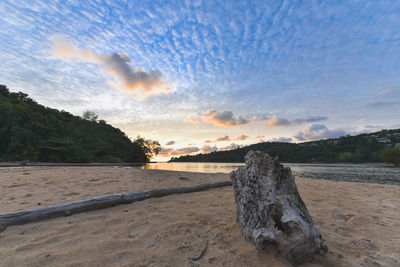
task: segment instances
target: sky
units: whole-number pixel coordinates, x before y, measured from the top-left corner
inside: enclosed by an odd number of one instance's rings
[[[0,8],[0,84],[5,84],[13,91],[22,91],[43,105],[68,111],[79,116],[86,110],[94,111],[102,119],[124,131],[131,139],[139,135],[161,142],[163,150],[156,160],[166,160],[171,156],[230,149],[263,141],[300,142],[400,127],[400,1],[278,1],[142,1],[14,1],[1,0]]]

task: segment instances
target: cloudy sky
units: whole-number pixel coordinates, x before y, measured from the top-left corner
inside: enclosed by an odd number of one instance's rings
[[[2,0],[0,6],[0,83],[8,86],[13,91],[24,91],[41,104],[80,115],[86,110],[92,110],[109,123],[120,128],[133,138],[138,135],[160,141],[164,148],[160,161],[176,155],[227,149],[262,141],[298,142],[400,127],[400,1],[264,1],[14,1]]]

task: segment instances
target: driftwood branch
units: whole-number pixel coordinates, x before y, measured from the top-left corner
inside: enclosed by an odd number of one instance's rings
[[[231,181],[224,181],[222,182],[206,183],[192,186],[172,188],[148,190],[130,193],[123,193],[106,195],[81,201],[72,202],[64,204],[50,206],[27,210],[0,214],[0,225],[10,226],[30,223],[63,216],[100,209],[103,209],[123,204],[126,204],[151,198],[163,197],[169,195],[204,191],[210,189],[232,185]]]
[[[206,254],[208,246],[208,241],[205,246],[199,255],[195,257],[191,258],[188,259],[191,261],[197,261],[199,260]]]

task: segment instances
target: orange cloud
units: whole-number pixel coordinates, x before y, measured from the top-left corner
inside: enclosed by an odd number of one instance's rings
[[[194,123],[198,123],[199,122],[198,119],[192,116],[192,117],[185,118],[184,122]]]
[[[161,148],[163,149],[159,152],[158,156],[166,156],[164,157],[171,156],[177,156],[190,154],[201,151],[200,150],[200,148],[196,147],[186,147],[182,148],[175,149],[171,148]]]
[[[53,54],[57,57],[73,57],[83,61],[87,61],[100,64],[101,62],[100,55],[98,55],[94,53],[89,49],[80,49],[77,47],[71,44],[64,42],[60,40],[55,40],[53,43]]]
[[[248,137],[249,136],[243,134],[239,136],[238,136],[236,140],[238,140],[242,141],[247,139]]]
[[[273,116],[273,117],[267,120],[267,127],[272,127],[280,125],[279,121],[280,123],[280,120],[275,116]]]
[[[222,111],[222,112],[214,110],[208,110],[202,117],[204,122],[212,123],[213,124],[218,126],[227,127],[231,127],[236,126],[245,125],[249,123],[249,121],[242,116],[240,115],[234,117],[232,112],[230,111]]]
[[[177,142],[173,141],[170,141],[165,144],[166,145],[173,145]]]
[[[225,135],[225,136],[217,138],[216,141],[231,141],[230,137],[227,135]]]
[[[103,54],[97,54],[88,49],[82,49],[60,40],[55,40],[53,48],[53,54],[57,57],[67,58],[70,57],[83,61],[95,63],[101,65],[107,73],[113,76],[118,81],[118,85],[127,90],[137,94],[146,96],[171,92],[171,88],[162,80],[162,74],[157,70],[153,70],[147,71],[143,68],[132,69],[131,65],[131,61],[127,54],[122,52],[118,53],[113,53],[109,55]],[[113,84],[112,82],[108,84]]]

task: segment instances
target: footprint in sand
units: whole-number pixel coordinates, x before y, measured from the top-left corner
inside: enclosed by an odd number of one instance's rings
[[[387,255],[383,255],[379,253],[373,252],[369,252],[366,257],[363,258],[360,262],[359,266],[400,266],[400,262],[397,260]]]
[[[386,226],[392,227],[394,225],[395,221],[393,219],[385,217],[372,216],[373,219],[375,220],[377,225]]]
[[[0,224],[0,233],[4,231],[7,227],[7,225],[5,224]]]
[[[185,253],[193,251],[193,247],[192,246],[188,246],[184,245],[185,246],[181,246],[177,248],[178,251],[182,253]]]
[[[336,218],[334,219],[342,221],[346,222],[352,219],[355,216],[352,214],[333,214],[333,218]]]
[[[357,249],[365,251],[365,250],[372,251],[377,251],[378,249],[376,243],[368,239],[361,239],[359,240],[353,240],[351,241],[352,247]]]
[[[28,183],[24,183],[20,184],[16,183],[12,183],[14,184],[8,186],[8,188],[11,188],[24,186],[31,185]]]
[[[80,195],[80,193],[74,192],[70,192],[72,193],[63,194],[63,196],[69,196]]]
[[[351,229],[344,227],[340,227],[340,226],[336,228],[335,231],[345,237],[350,237],[352,236],[351,231]]]

